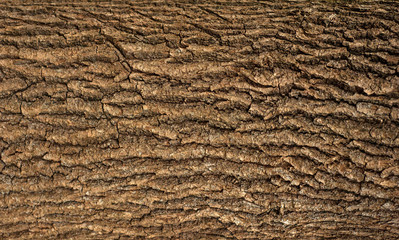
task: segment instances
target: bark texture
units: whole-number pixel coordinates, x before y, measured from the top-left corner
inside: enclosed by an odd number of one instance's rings
[[[0,238],[5,239],[399,239],[399,2],[371,2],[247,1],[145,1],[124,2],[38,1],[0,1]]]

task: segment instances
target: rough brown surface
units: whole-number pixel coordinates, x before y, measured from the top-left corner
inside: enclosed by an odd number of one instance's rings
[[[0,1],[0,239],[399,239],[399,2],[369,2],[241,1],[147,1],[126,2]]]

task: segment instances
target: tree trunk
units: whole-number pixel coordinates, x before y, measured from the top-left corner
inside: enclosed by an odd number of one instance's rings
[[[88,2],[74,1],[7,1],[0,2],[0,238],[5,239],[399,239],[399,2],[295,1],[141,1]]]

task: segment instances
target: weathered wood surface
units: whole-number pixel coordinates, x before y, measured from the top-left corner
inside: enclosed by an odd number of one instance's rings
[[[349,3],[293,1],[147,1],[126,2],[0,1],[0,239],[344,239],[399,239],[399,5],[398,1]]]

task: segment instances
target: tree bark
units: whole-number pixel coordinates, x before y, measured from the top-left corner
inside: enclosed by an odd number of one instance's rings
[[[399,239],[399,2],[395,1],[259,1],[99,1],[9,1],[0,2],[0,238],[5,239]]]

